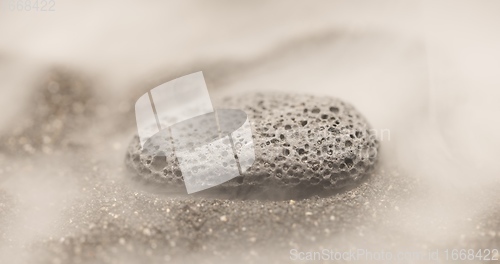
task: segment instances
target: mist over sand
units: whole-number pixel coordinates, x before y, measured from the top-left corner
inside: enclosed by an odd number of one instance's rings
[[[490,1],[318,1],[291,4],[287,1],[235,3],[221,0],[212,2],[176,1],[168,3],[98,2],[60,2],[56,1],[56,11],[51,13],[0,10],[0,102],[3,110],[0,114],[1,151],[0,156],[0,263],[116,263],[201,261],[209,262],[264,259],[270,262],[289,261],[289,249],[356,248],[414,251],[453,248],[498,248],[500,243],[500,199],[498,188],[500,171],[496,161],[500,147],[498,118],[500,94],[500,38],[497,11],[500,4]],[[390,139],[381,141],[379,166],[367,182],[351,191],[327,198],[312,198],[300,201],[235,201],[194,198],[144,190],[138,183],[128,180],[123,165],[125,150],[136,130],[133,107],[138,96],[161,83],[202,69],[215,107],[220,98],[234,94],[269,90],[339,97],[351,103],[365,115],[375,129],[390,131]],[[50,76],[58,69],[84,84],[84,92],[70,92],[58,102],[68,102],[68,106],[51,110]],[[23,137],[29,137],[58,118],[65,109],[73,114],[64,115],[61,132],[39,146],[24,144]],[[217,233],[214,238],[184,225],[199,218],[208,221],[200,230]],[[201,208],[198,204],[204,204],[198,215],[182,208]],[[269,221],[260,223],[256,212]],[[19,146],[14,152],[7,146]],[[273,217],[281,218],[277,225]]]

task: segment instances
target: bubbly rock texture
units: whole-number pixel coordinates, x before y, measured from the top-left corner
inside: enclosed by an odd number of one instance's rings
[[[285,188],[302,188],[313,187],[317,189],[339,189],[356,183],[373,168],[377,160],[378,143],[367,121],[353,106],[336,98],[294,94],[272,93],[259,93],[227,98],[218,103],[219,108],[240,109],[248,114],[252,127],[255,156],[255,161],[251,168],[238,177],[221,185],[222,188],[247,186],[277,189],[276,187]],[[137,135],[129,146],[126,157],[126,164],[140,180],[171,185],[183,185],[182,174],[178,167],[174,154],[160,156],[149,155],[142,153]]]

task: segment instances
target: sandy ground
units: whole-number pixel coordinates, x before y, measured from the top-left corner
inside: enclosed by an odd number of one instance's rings
[[[469,28],[461,26],[460,34],[449,31],[441,38],[425,30],[427,20],[421,18],[419,2],[399,5],[390,0],[378,5],[361,6],[334,1],[311,7],[299,4],[282,9],[283,3],[234,5],[219,0],[216,5],[200,6],[193,2],[177,3],[171,6],[141,6],[124,2],[120,25],[107,22],[97,29],[90,24],[76,23],[71,29],[65,21],[77,22],[91,12],[98,21],[108,21],[113,5],[60,3],[54,16],[9,13],[1,18],[0,29],[7,38],[0,43],[1,102],[4,107],[0,120],[0,263],[273,263],[294,262],[290,251],[357,250],[398,253],[439,251],[440,260],[419,259],[416,255],[392,263],[446,263],[445,251],[456,249],[500,249],[500,197],[496,150],[500,143],[496,137],[497,91],[491,88],[500,83],[495,72],[498,54],[493,48],[498,39],[490,25],[498,19],[490,12],[494,6],[457,5],[457,14],[469,11]],[[164,190],[131,181],[123,163],[126,149],[135,131],[133,107],[136,98],[159,83],[202,69],[215,105],[220,98],[236,93],[269,90],[337,96],[354,104],[378,130],[391,132],[382,140],[378,168],[359,186],[334,195],[296,200],[275,200],[173,195]],[[442,57],[438,46],[465,32],[474,37],[468,42],[459,42]],[[16,23],[22,28],[32,24],[36,29],[24,35],[6,25]],[[471,47],[481,48],[476,57],[466,56]],[[135,12],[152,17],[148,20],[126,15]],[[432,28],[456,28],[445,23],[435,23]],[[229,24],[221,14],[231,14]],[[364,258],[352,262],[373,262]],[[157,34],[162,29],[170,34]]]

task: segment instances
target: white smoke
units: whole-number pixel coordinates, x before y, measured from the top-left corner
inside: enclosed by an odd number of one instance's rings
[[[409,223],[404,231],[417,236],[424,231],[436,240],[445,241],[455,238],[453,232],[441,232],[432,225],[437,221],[453,222],[485,209],[480,205],[491,197],[468,199],[497,183],[499,172],[496,160],[500,147],[498,118],[500,94],[500,57],[499,2],[482,0],[410,1],[325,1],[294,3],[287,1],[264,1],[241,3],[221,0],[213,2],[179,1],[155,3],[116,1],[87,1],[79,3],[56,0],[56,11],[52,13],[10,11],[0,8],[0,102],[3,107],[0,116],[0,132],[18,114],[31,91],[32,83],[38,76],[39,65],[63,64],[94,76],[108,92],[122,99],[140,83],[159,72],[189,69],[193,72],[231,62],[238,66],[228,69],[222,68],[222,76],[228,80],[219,87],[209,87],[217,97],[228,93],[271,89],[340,97],[352,103],[363,113],[376,129],[390,129],[391,140],[383,143],[382,160],[424,181],[430,187],[430,195],[426,199],[402,209],[403,213],[428,216],[417,223]],[[19,198],[26,209],[9,221],[19,223],[6,233],[21,245],[37,238],[30,230],[19,231],[24,226],[40,230],[42,235],[48,236],[57,230],[45,223],[56,221],[58,213],[46,205],[59,200],[67,188],[54,182],[44,185],[24,183],[23,175],[50,174],[67,168],[55,163],[53,168],[42,167],[35,172],[22,171],[8,178],[0,175],[2,189]],[[450,226],[452,230],[472,227]],[[116,137],[128,138],[122,134]]]

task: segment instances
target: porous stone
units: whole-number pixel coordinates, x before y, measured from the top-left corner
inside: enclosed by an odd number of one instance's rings
[[[226,98],[217,105],[221,108],[240,109],[247,113],[251,122],[255,155],[255,163],[241,175],[221,185],[222,188],[249,186],[276,189],[285,188],[314,188],[336,190],[356,183],[373,168],[377,160],[378,144],[374,134],[365,118],[351,105],[336,98],[305,95],[274,93],[258,93]],[[133,172],[136,178],[150,182],[164,184],[171,186],[182,186],[184,181],[173,151],[166,154],[152,155],[142,152],[138,137],[134,136],[126,155],[126,164]]]

